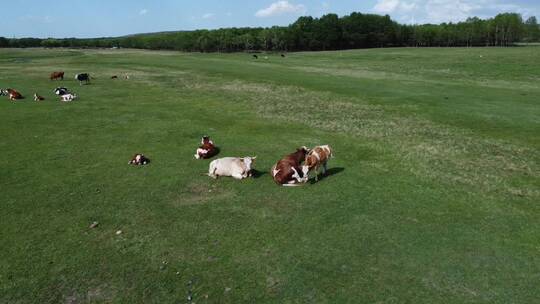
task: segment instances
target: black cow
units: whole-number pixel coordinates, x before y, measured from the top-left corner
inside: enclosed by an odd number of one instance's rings
[[[87,73],[80,73],[82,74],[77,74],[75,75],[75,79],[79,81],[80,85],[82,85],[83,81],[87,84],[90,82],[90,75]]]
[[[57,87],[54,91],[55,94],[61,96],[65,95],[69,93],[70,93],[68,89],[64,87]]]
[[[253,58],[258,59],[258,56],[255,54],[253,54]]]

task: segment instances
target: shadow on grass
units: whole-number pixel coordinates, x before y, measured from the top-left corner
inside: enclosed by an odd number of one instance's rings
[[[313,184],[320,182],[331,176],[338,174],[344,171],[346,169],[342,167],[335,167],[327,170],[325,174],[320,173],[318,181],[315,180],[315,177],[311,178],[310,179],[310,183]]]
[[[256,170],[258,169],[251,169],[251,174],[252,178],[259,178],[264,175],[268,173],[267,172]]]

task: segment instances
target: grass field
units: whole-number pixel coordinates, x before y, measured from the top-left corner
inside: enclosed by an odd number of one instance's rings
[[[0,207],[0,303],[538,303],[540,292],[540,50],[534,46],[517,48],[385,49],[274,55],[256,60],[245,54],[193,54],[123,50],[0,50],[0,88],[16,88],[28,98],[12,104],[5,96],[0,99]],[[327,178],[294,189],[276,186],[267,172],[274,162],[300,145],[330,144],[335,151]],[[255,167],[261,174],[257,178],[241,181],[203,177],[210,161],[197,161],[192,157],[202,135],[210,134],[225,156],[258,156]],[[61,84],[78,93],[80,100],[61,104],[51,91]],[[126,164],[135,152],[145,153],[153,162],[146,167],[133,167]],[[79,86],[72,75],[86,71],[95,77],[90,85]],[[66,70],[65,81],[48,81],[50,71]],[[42,104],[31,101],[34,91],[48,98]],[[130,74],[130,80],[110,80],[110,75]],[[88,228],[93,221],[99,221],[97,229]]]

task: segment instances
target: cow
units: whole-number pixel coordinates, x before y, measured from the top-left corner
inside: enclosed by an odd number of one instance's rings
[[[258,59],[258,56],[255,54],[252,55],[254,59]]]
[[[44,97],[39,95],[36,93],[34,95],[34,101],[42,101],[46,99]]]
[[[330,146],[326,145],[317,146],[310,150],[306,156],[304,164],[309,168],[309,172],[315,171],[315,180],[318,181],[319,172],[319,168],[323,167],[322,168],[322,172],[324,176],[327,170],[327,163],[329,158],[333,157],[333,152]]]
[[[304,183],[308,181],[308,167],[304,165],[301,165],[309,151],[307,147],[300,147],[295,152],[285,156],[274,165],[271,169],[271,174],[274,180],[278,185],[289,186],[297,186]]]
[[[19,92],[13,89],[8,88],[7,90],[9,97],[10,100],[13,101],[25,98],[19,93]]]
[[[286,56],[282,53],[281,56],[283,58]]]
[[[113,75],[112,77],[111,75],[111,79],[118,79],[118,76],[117,75]]]
[[[78,96],[74,94],[70,93],[66,94],[60,96],[60,101],[67,102],[73,101],[74,100],[78,98]]]
[[[241,158],[235,157],[224,157],[212,161],[209,166],[208,176],[216,179],[220,176],[230,176],[234,178],[239,180],[247,178],[252,176],[251,167],[256,158],[257,157],[245,157]]]
[[[209,136],[205,135],[206,136],[203,136],[201,140],[201,144],[194,155],[195,159],[206,159],[210,158],[214,156],[218,153],[218,149],[217,148],[214,144],[212,140],[210,140]]]
[[[54,80],[60,78],[62,81],[64,77],[64,72],[62,71],[58,71],[60,72],[52,72],[50,75],[50,80]]]
[[[140,153],[135,153],[132,158],[128,163],[128,164],[139,165],[145,165],[149,163],[150,163],[150,159],[147,158],[147,157]]]
[[[75,79],[79,81],[80,85],[82,85],[84,81],[87,85],[90,81],[90,75],[87,73],[80,73],[82,74],[77,74],[75,75]]]
[[[55,94],[60,96],[65,95],[70,93],[68,89],[64,87],[57,87],[54,91]]]
[[[0,96],[5,96],[9,95],[9,93],[7,89],[0,89]]]

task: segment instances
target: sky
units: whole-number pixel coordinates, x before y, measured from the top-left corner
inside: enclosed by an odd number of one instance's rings
[[[487,18],[502,12],[514,12],[521,13],[523,17],[540,16],[540,0],[338,0],[248,0],[244,1],[230,0],[201,0],[195,1],[173,0],[5,0],[2,4],[3,15],[0,19],[0,36],[11,37],[63,38],[68,37],[86,38],[93,37],[107,37],[149,32],[220,28],[221,27],[263,27],[277,25],[284,26],[293,22],[300,16],[308,15],[318,17],[328,13],[335,13],[341,16],[355,11],[365,13],[387,14],[400,23],[434,23],[462,21],[471,16]]]

